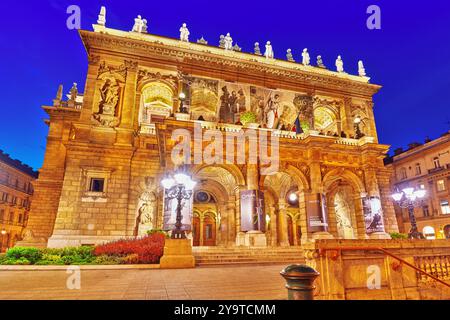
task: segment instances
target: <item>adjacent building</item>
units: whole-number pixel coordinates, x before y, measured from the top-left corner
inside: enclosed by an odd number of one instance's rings
[[[329,237],[350,239],[389,238],[389,233],[399,231],[390,195],[390,170],[382,164],[389,147],[378,143],[372,98],[382,87],[370,83],[368,77],[328,70],[322,63],[313,66],[242,52],[239,47],[207,45],[205,40],[190,42],[146,33],[146,23],[138,17],[132,32],[106,28],[103,15],[92,31],[79,31],[88,55],[88,72],[83,96],[74,85],[66,102],[60,88],[52,106],[43,106],[48,115],[49,132],[44,163],[37,181],[27,233],[22,245],[58,247],[72,245],[90,245],[120,238],[142,235],[149,229],[168,227],[174,206],[161,186],[162,178],[183,163],[197,184],[192,197],[185,202],[184,218],[193,225],[186,226],[195,246],[297,246],[314,238]],[[262,147],[264,139],[270,141],[269,152]],[[250,155],[258,155],[258,162],[248,161]]]
[[[12,159],[9,155],[0,151],[0,251],[3,252],[7,249],[15,245],[17,241],[22,239],[23,232],[28,220],[33,192],[33,182],[39,174],[30,167],[17,160]]]
[[[427,198],[420,203],[415,210],[415,215],[417,220],[418,228],[428,239],[440,239],[445,238],[450,239],[450,154],[450,131],[435,140],[428,140],[423,144],[413,143],[406,152],[400,149],[396,151],[396,155],[389,159],[387,167],[393,169],[393,174],[392,179],[393,189],[401,190],[406,187],[421,188],[427,190]],[[410,228],[409,218],[407,210],[395,206],[400,232],[408,233]]]

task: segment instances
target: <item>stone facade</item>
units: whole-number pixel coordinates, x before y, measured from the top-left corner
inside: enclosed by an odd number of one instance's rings
[[[391,179],[392,183],[392,189],[396,189],[401,190],[406,187],[423,188],[428,192],[423,202],[415,208],[415,214],[417,221],[419,231],[423,233],[429,239],[450,239],[450,131],[439,138],[432,141],[427,141],[422,145],[416,144],[412,144],[409,150],[403,152],[399,152],[393,157],[389,159],[386,167],[393,172]],[[401,232],[408,233],[411,226],[409,220],[408,210],[400,208],[396,205],[395,209],[399,226]]]
[[[33,169],[28,166],[23,164],[19,161],[11,159],[8,155],[0,151],[0,253],[15,245],[17,241],[21,240],[24,235],[24,228],[26,227],[33,196],[33,184],[38,175]]]
[[[193,202],[193,245],[214,246],[236,246],[246,241],[273,246],[300,245],[310,240],[323,237],[351,238],[388,237],[386,232],[399,231],[389,196],[389,171],[382,163],[389,146],[379,144],[374,120],[372,97],[381,87],[367,82],[368,78],[336,73],[324,69],[242,53],[204,45],[184,42],[154,35],[119,31],[95,25],[94,32],[79,31],[88,53],[89,62],[84,94],[76,93],[67,102],[57,97],[53,106],[43,107],[49,116],[49,135],[45,160],[36,187],[36,199],[32,205],[29,227],[34,235],[22,244],[57,247],[69,245],[93,244],[119,238],[139,235],[150,228],[161,228],[163,224],[164,195],[160,182],[164,174],[176,167],[172,154],[179,144],[171,138],[176,130],[182,129],[194,138],[187,145],[194,145],[194,152],[183,159],[197,184]],[[216,161],[212,163],[196,162],[196,158],[211,149],[206,136],[210,133],[241,133],[244,111],[253,111],[258,123],[257,138],[267,133],[279,141],[279,169],[269,174],[262,174],[262,163]],[[267,230],[253,236],[244,232],[241,217],[241,195],[248,190],[262,191]],[[381,200],[381,229],[369,233],[364,216],[364,204],[370,197]],[[360,129],[363,135],[358,137],[354,121],[358,115],[361,120]],[[303,132],[294,127],[297,116]],[[247,144],[244,154],[250,155],[253,151]],[[188,114],[179,114],[181,106],[188,109]],[[187,99],[178,99],[183,91]]]

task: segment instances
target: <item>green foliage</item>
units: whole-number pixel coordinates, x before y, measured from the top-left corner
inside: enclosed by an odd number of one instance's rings
[[[408,235],[406,234],[399,233],[395,232],[391,233],[390,234],[390,235],[392,239],[408,239]]]
[[[249,123],[256,123],[257,121],[257,117],[256,113],[249,111],[248,111],[244,113],[240,116],[240,122],[244,125],[248,124]]]
[[[39,249],[35,248],[27,247],[15,247],[10,249],[9,249],[6,254],[6,258],[13,260],[19,260],[22,258],[28,261],[29,263],[27,264],[33,264],[40,260],[42,257],[42,253]],[[24,261],[23,259],[22,262]]]
[[[102,255],[97,257],[96,257],[93,262],[93,264],[102,265],[113,265],[120,264],[122,263],[122,259],[120,257],[114,256]]]
[[[2,264],[7,265],[29,265],[32,263],[29,260],[23,257],[21,257],[17,259],[11,258],[4,261],[3,262]]]
[[[168,232],[161,229],[151,229],[153,230],[148,230],[147,233],[148,235],[161,234],[162,234],[167,238],[169,237],[169,233]]]
[[[302,121],[301,120],[300,125],[304,133],[305,131],[305,133],[309,132],[310,128],[309,122],[307,121]]]

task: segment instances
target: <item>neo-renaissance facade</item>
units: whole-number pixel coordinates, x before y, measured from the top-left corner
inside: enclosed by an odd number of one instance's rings
[[[200,150],[191,153],[192,160],[184,163],[197,183],[192,200],[192,239],[194,246],[228,246],[253,245],[245,241],[248,229],[244,229],[242,219],[247,214],[244,194],[256,194],[261,201],[258,208],[264,215],[265,226],[258,229],[257,245],[278,246],[295,246],[316,238],[330,237],[350,239],[387,238],[389,232],[398,232],[398,227],[390,195],[390,170],[382,164],[389,147],[378,143],[372,98],[381,88],[371,83],[365,75],[356,76],[345,73],[337,60],[338,72],[328,70],[323,65],[315,66],[280,60],[267,56],[240,52],[240,48],[224,46],[214,47],[202,40],[195,43],[148,34],[143,27],[127,32],[107,28],[101,18],[93,31],[80,31],[89,61],[84,93],[79,93],[76,85],[71,89],[68,100],[64,102],[61,86],[52,106],[43,106],[49,117],[49,130],[45,160],[37,181],[27,230],[22,245],[46,246],[89,245],[119,238],[142,235],[149,229],[163,228],[165,204],[161,181],[165,174],[177,168],[171,153],[178,143],[171,138],[176,129],[188,130],[194,138],[196,129],[201,128]],[[277,171],[262,175],[261,163],[218,161],[214,163],[194,162],[195,155],[212,148],[206,134],[208,130],[225,134],[244,132],[249,126],[242,126],[244,115],[250,111],[254,116],[252,124],[258,135],[267,134],[278,139],[279,151]]]

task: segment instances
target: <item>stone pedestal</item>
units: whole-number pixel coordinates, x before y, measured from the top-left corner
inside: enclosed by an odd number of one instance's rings
[[[177,121],[178,120],[185,121],[189,121],[190,119],[190,114],[182,113],[175,113],[174,115]]]
[[[190,239],[166,239],[165,242],[164,253],[160,260],[160,269],[174,269],[195,268],[195,259],[192,253],[192,247]]]
[[[374,233],[373,233],[369,235],[368,236],[369,239],[391,239],[391,236],[388,234],[384,232],[376,232]]]
[[[267,245],[267,241],[266,234],[260,231],[249,231],[245,234],[244,241],[244,245],[248,247],[266,247]]]
[[[245,246],[245,234],[246,236],[245,232],[239,232],[236,236],[236,246]]]

